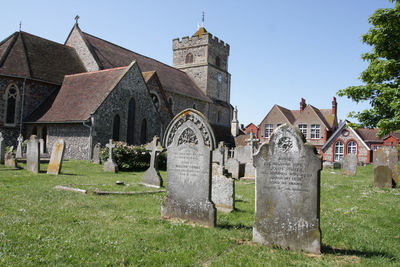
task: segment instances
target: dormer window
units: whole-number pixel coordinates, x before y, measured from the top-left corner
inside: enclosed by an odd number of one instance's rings
[[[193,63],[193,54],[192,53],[188,53],[186,56],[185,61],[186,64]]]

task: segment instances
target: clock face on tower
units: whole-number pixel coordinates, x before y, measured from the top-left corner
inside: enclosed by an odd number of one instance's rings
[[[222,83],[222,74],[220,73],[218,73],[217,76],[218,83]]]

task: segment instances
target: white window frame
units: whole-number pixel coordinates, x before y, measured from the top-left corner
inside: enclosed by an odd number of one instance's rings
[[[347,154],[357,154],[357,144],[356,142],[352,140],[351,142],[350,140],[347,144],[347,149],[346,147]]]
[[[305,137],[307,137],[307,124],[299,124],[298,127],[300,131],[304,136]]]
[[[268,138],[270,137],[273,131],[273,124],[266,124],[264,125],[265,133],[265,137]]]
[[[319,139],[321,135],[320,134],[320,125],[318,124],[311,124],[310,134],[310,138],[313,139]]]
[[[337,141],[334,145],[334,161],[339,161],[343,159],[344,155],[344,145],[342,141]]]

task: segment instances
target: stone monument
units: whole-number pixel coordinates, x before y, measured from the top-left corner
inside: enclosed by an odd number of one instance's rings
[[[57,175],[59,174],[61,170],[64,153],[65,148],[65,144],[64,139],[58,139],[53,145],[51,153],[50,160],[47,171],[47,174],[53,174]]]
[[[22,158],[23,156],[22,148],[23,136],[20,134],[17,139],[18,144],[17,142],[16,158]]]
[[[14,147],[12,145],[9,151],[5,153],[5,166],[12,168],[17,168],[17,166],[15,154],[13,151]]]
[[[232,212],[235,207],[235,180],[231,178],[226,177],[224,171],[224,167],[219,164],[215,162],[212,165],[212,196],[211,198],[217,209],[219,211],[226,213]]]
[[[233,179],[239,179],[240,163],[236,159],[232,158],[228,158],[227,162],[226,162],[225,166],[229,174],[230,173]]]
[[[40,149],[40,155],[43,155],[45,152],[44,141],[45,140],[41,138],[39,139]]]
[[[270,246],[276,246],[293,250],[301,250],[312,253],[319,254],[321,249],[320,212],[320,171],[322,167],[322,162],[312,144],[305,144],[304,136],[292,125],[285,124],[275,130],[270,139],[269,143],[264,143],[253,157],[256,168],[256,189],[255,222],[253,228],[253,241]]]
[[[114,172],[112,173],[118,172],[118,167],[113,158],[113,152],[112,154],[113,149],[115,146],[112,139],[109,139],[109,143],[105,146],[109,148],[109,156],[107,160],[104,164],[104,172]]]
[[[28,144],[27,145],[27,166],[26,164],[27,171],[33,172],[35,173],[39,173],[40,169],[40,164],[39,141],[36,135],[32,135],[29,140]]]
[[[216,147],[216,143],[213,131],[205,116],[198,111],[193,109],[186,109],[175,116],[168,126],[163,141],[163,145],[167,150],[168,154],[167,163],[167,167],[166,196],[163,201],[161,209],[161,216],[165,219],[179,219],[211,227],[215,226],[216,220],[216,211],[214,203],[211,200],[211,174],[212,150]]]
[[[96,164],[100,164],[101,163],[100,152],[101,148],[101,144],[99,143],[98,143],[94,146],[93,151],[92,158],[91,162]]]
[[[398,153],[397,148],[389,146],[384,146],[374,151],[374,160],[373,158],[374,166],[374,185],[377,187],[393,187],[398,184]],[[390,184],[386,176],[389,171],[391,172],[391,186],[387,186]],[[386,170],[386,166],[389,170]]]
[[[344,157],[342,165],[342,174],[348,176],[355,176],[357,172],[357,165],[358,159],[356,154],[351,153],[349,154],[348,154]]]
[[[150,151],[151,158],[150,162],[150,166],[143,175],[142,178],[141,183],[146,186],[155,187],[159,188],[163,186],[163,181],[158,168],[158,158],[159,154],[163,151],[163,147],[161,146],[160,141],[158,136],[154,136],[152,142],[147,145],[146,144],[146,149]]]

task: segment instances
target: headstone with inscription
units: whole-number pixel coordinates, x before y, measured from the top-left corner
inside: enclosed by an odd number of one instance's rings
[[[23,136],[20,134],[17,139],[17,143],[16,158],[22,158],[23,156],[22,148]]]
[[[61,170],[64,153],[65,148],[65,144],[64,139],[58,139],[53,145],[51,153],[50,160],[47,171],[47,174],[53,174],[57,175],[59,174]]]
[[[380,188],[392,188],[393,186],[392,171],[390,167],[388,166],[381,165],[379,166],[374,167],[374,186]]]
[[[357,165],[358,159],[356,154],[351,153],[349,154],[348,154],[344,157],[342,165],[342,174],[348,176],[355,176],[357,172]]]
[[[4,139],[2,135],[2,132],[0,132],[0,164],[4,164],[5,150],[5,146]]]
[[[17,166],[15,154],[13,151],[14,147],[12,146],[11,146],[9,151],[5,153],[5,166],[12,168],[16,168]]]
[[[33,172],[35,173],[39,173],[40,169],[40,155],[39,151],[40,151],[39,145],[39,141],[36,135],[32,135],[29,140],[28,144],[27,145],[27,166],[26,164],[27,171]]]
[[[107,160],[104,164],[104,172],[114,172],[112,173],[118,172],[118,167],[113,158],[113,149],[115,146],[112,139],[109,139],[109,143],[105,146],[109,148],[109,156]]]
[[[383,182],[387,179],[383,177],[386,177],[387,170],[382,170],[385,168],[380,168],[379,170],[375,170],[380,166],[385,166],[389,168],[391,172],[392,182],[393,187],[398,184],[398,151],[396,147],[387,146],[383,146],[375,151],[374,152],[374,183],[376,187],[381,187],[378,185],[383,184],[387,185],[389,183]],[[382,177],[378,177],[381,173]],[[388,186],[383,186],[386,187]]]
[[[93,149],[92,158],[91,162],[96,164],[100,164],[101,163],[100,152],[101,148],[101,144],[99,143],[97,143],[94,147]]]
[[[253,241],[270,246],[276,246],[293,250],[301,250],[312,253],[320,254],[321,246],[320,215],[320,171],[322,167],[322,163],[313,146],[305,142],[304,136],[292,125],[285,124],[275,130],[270,139],[269,143],[264,143],[253,157],[256,168],[256,199],[255,222],[253,228]]]
[[[212,201],[215,205],[218,211],[225,212],[223,213],[228,213],[233,211],[235,207],[235,180],[231,178],[226,177],[224,171],[224,167],[218,163],[214,162],[212,165],[212,191],[211,189],[212,195]]]
[[[186,109],[175,116],[168,126],[163,141],[164,146],[167,150],[168,155],[167,160],[167,169],[166,196],[163,201],[161,209],[161,216],[165,219],[179,219],[211,227],[215,226],[216,220],[216,211],[214,203],[211,200],[211,174],[212,150],[216,147],[216,143],[213,131],[204,115],[198,111],[193,109]]]
[[[227,162],[226,162],[225,166],[229,174],[230,173],[233,179],[239,179],[240,175],[239,177],[240,163],[236,159],[232,158],[228,158]]]
[[[154,136],[152,142],[147,145],[146,144],[146,149],[150,151],[151,158],[150,161],[150,166],[143,175],[142,178],[141,183],[146,186],[155,187],[159,188],[163,186],[163,181],[158,168],[158,157],[159,155],[163,150],[158,136]]]

